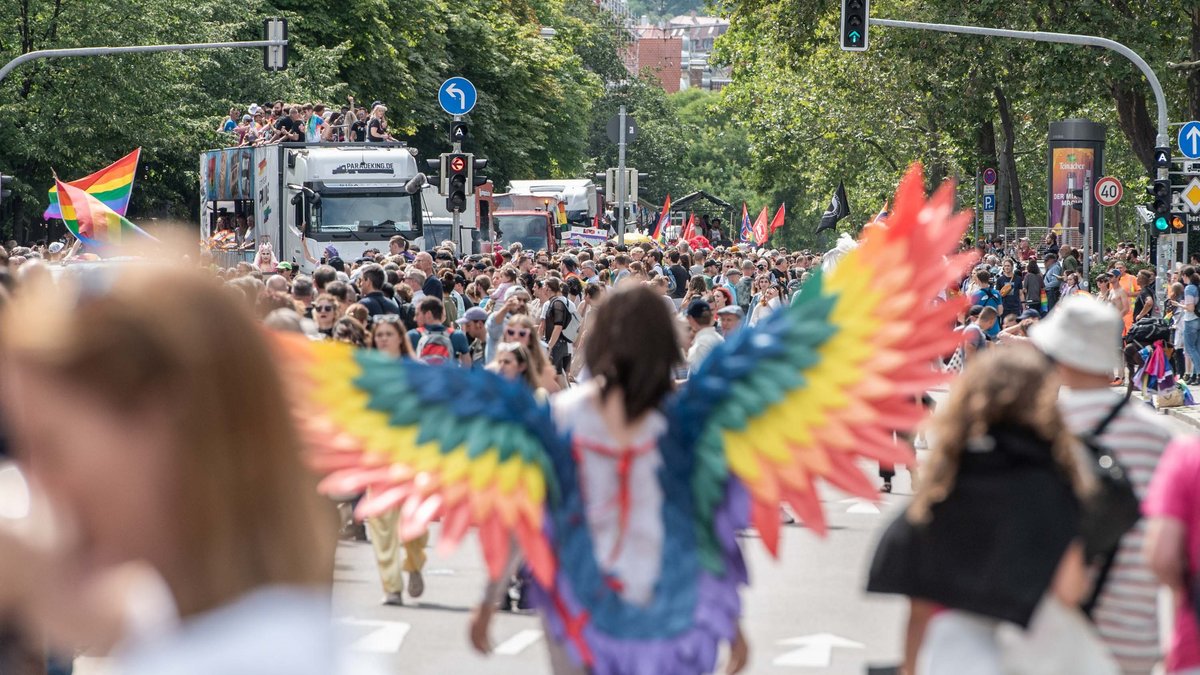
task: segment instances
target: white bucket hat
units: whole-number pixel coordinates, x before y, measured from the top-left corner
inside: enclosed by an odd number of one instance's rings
[[[1060,301],[1047,317],[1030,328],[1029,337],[1034,344],[1053,360],[1080,371],[1093,374],[1110,374],[1122,366],[1122,336],[1123,320],[1114,307],[1088,295],[1079,294],[1070,296]]]

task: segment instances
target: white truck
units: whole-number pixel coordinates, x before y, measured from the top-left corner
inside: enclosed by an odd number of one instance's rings
[[[344,261],[353,261],[372,247],[387,252],[389,239],[398,233],[418,249],[424,246],[421,190],[427,179],[417,168],[416,152],[400,143],[341,143],[337,144],[279,144],[246,148],[229,148],[206,151],[200,156],[201,229],[204,242],[221,241],[225,244],[212,249],[220,264],[230,266],[241,259],[251,263],[259,244],[270,242],[279,261],[291,261],[307,272],[315,267],[307,258],[320,258],[325,248],[332,245]],[[308,239],[308,255],[303,251],[302,231]],[[214,238],[222,228],[227,236]]]
[[[566,203],[566,220],[569,225],[581,227],[592,227],[601,206],[598,202],[597,186],[588,179],[548,179],[544,180],[515,180],[510,182],[509,194],[542,196]]]

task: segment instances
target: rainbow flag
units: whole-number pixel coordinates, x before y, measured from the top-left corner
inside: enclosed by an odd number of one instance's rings
[[[665,234],[665,230],[671,220],[669,215],[671,199],[668,193],[661,214],[657,221],[656,226],[651,238],[660,243],[664,243]]]
[[[1040,293],[1040,311],[1044,316],[1049,310],[1048,297],[1044,286]]]
[[[85,191],[100,201],[109,209],[122,216],[126,213],[132,189],[137,166],[140,156],[140,147],[106,168],[79,179],[72,181],[66,184]],[[58,190],[56,186],[49,189],[49,207],[42,216],[46,219],[63,218],[58,196]]]
[[[97,247],[119,245],[129,237],[138,236],[153,240],[153,237],[113,210],[96,197],[82,189],[71,184],[60,181],[55,177],[62,213],[61,217],[70,231],[86,245]]]

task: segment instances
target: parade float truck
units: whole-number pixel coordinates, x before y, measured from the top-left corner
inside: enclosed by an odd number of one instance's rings
[[[563,228],[566,224],[566,202],[550,196],[507,193],[493,196],[495,210],[493,216],[495,242],[505,246],[520,242],[526,251],[557,251],[563,240]]]
[[[549,198],[564,205],[566,221],[571,227],[592,227],[601,206],[597,186],[587,179],[546,179],[544,180],[514,180],[510,182],[509,194]]]
[[[253,261],[257,248],[268,241],[279,261],[291,261],[308,273],[316,267],[308,258],[320,259],[326,247],[332,245],[344,261],[353,261],[372,248],[387,252],[390,238],[400,234],[416,248],[424,248],[421,190],[427,179],[418,171],[415,151],[400,143],[282,144],[207,150],[200,156],[201,235],[219,265],[231,266],[238,261]]]

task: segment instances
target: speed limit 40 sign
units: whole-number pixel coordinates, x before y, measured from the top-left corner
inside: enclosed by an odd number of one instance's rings
[[[1120,202],[1123,196],[1123,187],[1121,183],[1117,178],[1110,176],[1106,176],[1097,181],[1094,190],[1095,199],[1101,205],[1107,207],[1111,207]]]

